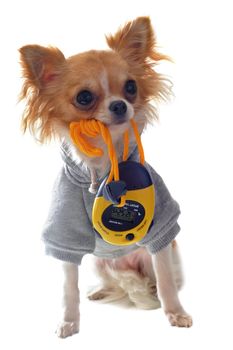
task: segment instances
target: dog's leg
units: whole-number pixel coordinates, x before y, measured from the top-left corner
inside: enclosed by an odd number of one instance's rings
[[[79,299],[78,276],[78,266],[74,264],[66,262],[62,264],[63,276],[64,277],[63,284],[62,307],[62,320],[58,327],[56,332],[59,337],[64,338],[72,335],[79,332],[79,322],[80,318],[79,307]]]
[[[155,273],[157,281],[158,294],[164,310],[172,326],[184,327],[188,327],[192,326],[192,319],[186,312],[183,308],[178,297],[178,292],[174,277],[172,255],[172,244],[163,249],[159,252],[152,256],[152,260]]]
[[[155,276],[152,265],[151,256],[145,248],[140,248],[125,256],[112,259],[103,259],[99,258],[95,260],[96,271],[101,279],[102,284],[101,288],[90,291],[88,298],[91,300],[96,300],[106,302],[112,302],[119,301],[126,305],[128,299],[128,306],[133,304],[137,307],[143,309],[154,309],[160,307],[160,303],[157,297],[157,293]]]

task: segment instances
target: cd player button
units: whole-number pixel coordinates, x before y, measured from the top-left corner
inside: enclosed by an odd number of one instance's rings
[[[127,239],[125,240],[132,241],[135,237],[136,236],[132,233],[128,233],[130,234],[127,234],[125,238]]]

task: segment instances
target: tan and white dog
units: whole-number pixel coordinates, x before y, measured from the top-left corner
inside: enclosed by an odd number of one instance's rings
[[[64,140],[70,149],[74,162],[81,160],[87,169],[91,169],[101,178],[109,167],[109,160],[106,152],[102,158],[89,158],[80,153],[72,143],[69,137],[69,124],[73,121],[93,118],[106,124],[110,131],[120,159],[122,149],[120,143],[123,133],[128,127],[130,118],[134,118],[142,131],[149,122],[157,118],[156,109],[152,106],[151,101],[158,101],[167,97],[170,89],[165,78],[154,70],[154,66],[168,57],[158,52],[154,34],[149,17],[140,17],[120,28],[116,35],[108,36],[107,40],[110,50],[102,51],[90,51],[78,54],[66,59],[59,49],[51,47],[42,47],[38,45],[28,45],[20,49],[24,83],[21,94],[21,99],[26,99],[26,106],[22,122],[24,130],[29,129],[39,141],[44,142],[54,137]],[[102,287],[88,297],[93,300],[116,300],[126,295],[137,306],[143,308],[157,308],[160,302],[171,325],[181,327],[191,327],[192,319],[185,311],[178,297],[178,291],[182,284],[181,267],[176,244],[173,239],[169,244],[154,254],[150,253],[145,247],[140,247],[129,254],[121,257],[111,259],[101,258],[96,259],[97,270],[102,278]],[[61,258],[64,276],[63,295],[63,318],[58,326],[57,333],[59,337],[66,337],[78,332],[80,319],[79,306],[78,265],[70,260]]]

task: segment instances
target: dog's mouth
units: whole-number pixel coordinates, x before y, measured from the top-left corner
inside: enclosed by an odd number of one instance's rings
[[[104,123],[107,127],[114,127],[127,125],[128,127],[129,123],[129,122],[131,118],[125,117],[124,118],[120,118],[116,119],[117,118],[111,118],[111,120],[107,120],[103,121]]]
[[[116,138],[121,137],[124,133],[124,132],[128,130],[130,126],[129,119],[126,119],[126,120],[118,122],[112,123],[107,126],[111,132],[112,136],[115,135]]]
[[[129,118],[121,118],[123,119],[114,120],[112,124],[113,125],[121,125],[125,124],[129,122]]]

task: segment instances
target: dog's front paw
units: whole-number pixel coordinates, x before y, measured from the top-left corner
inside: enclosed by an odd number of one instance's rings
[[[167,313],[167,316],[171,325],[173,326],[180,327],[187,327],[185,328],[191,327],[193,323],[192,318],[192,317],[187,314],[173,313]]]
[[[58,326],[56,332],[57,336],[61,338],[65,338],[69,336],[71,336],[79,332],[79,322],[75,321],[71,322],[62,321]]]

